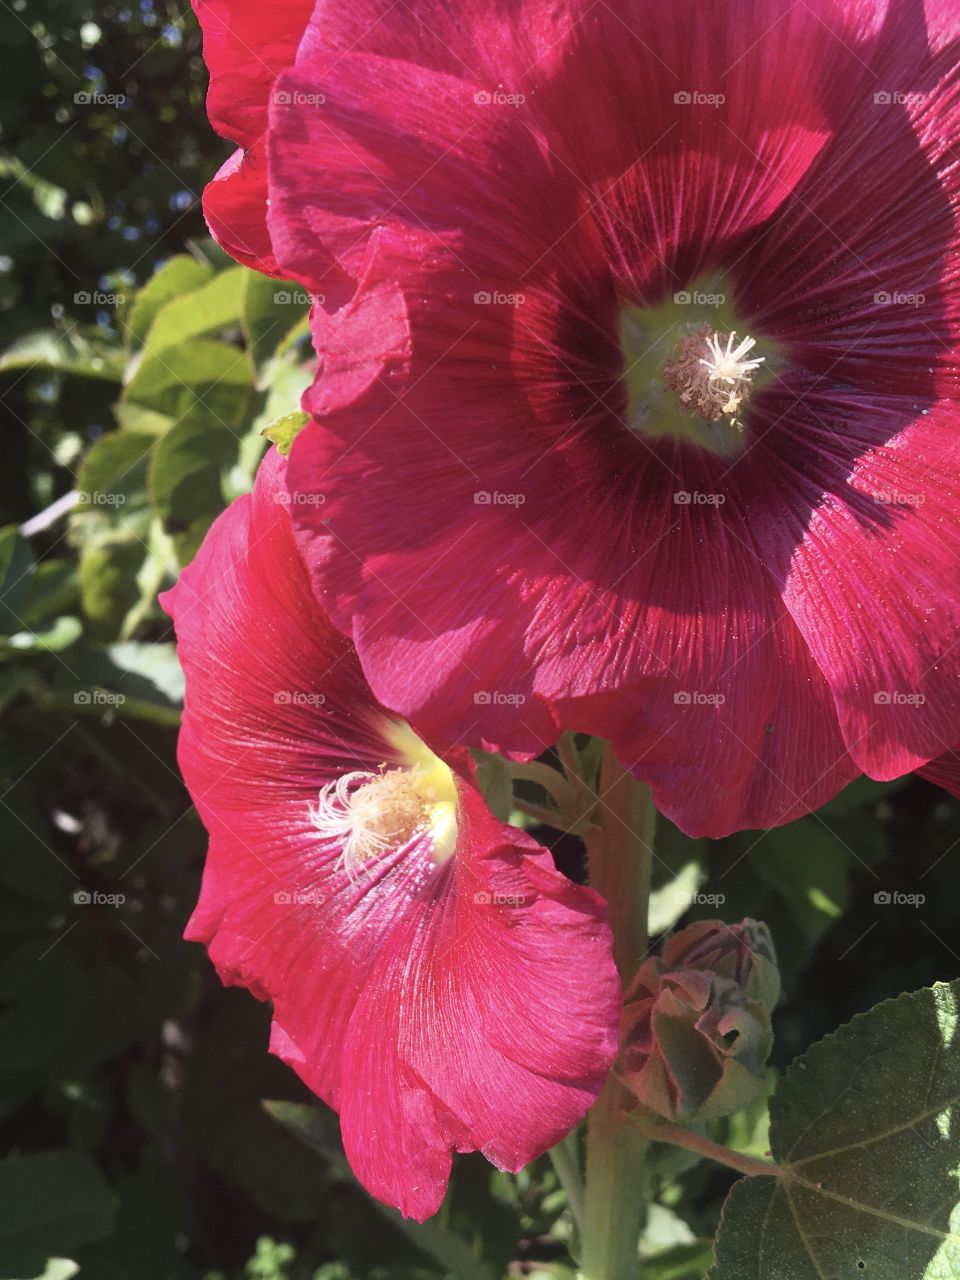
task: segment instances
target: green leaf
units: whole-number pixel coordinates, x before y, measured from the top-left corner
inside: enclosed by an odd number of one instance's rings
[[[225,473],[237,457],[239,441],[232,431],[193,419],[179,422],[160,440],[154,455],[150,475],[151,500],[167,534],[171,535],[180,565],[186,564],[194,555],[207,528],[224,507],[223,484]]]
[[[716,1122],[714,1135],[715,1139],[741,1153],[759,1158],[767,1158],[770,1150],[769,1125],[769,1099],[776,1086],[778,1074],[771,1068],[766,1074],[766,1086],[764,1092],[739,1111]]]
[[[134,698],[142,695],[158,706],[174,710],[183,704],[184,679],[174,643],[146,643],[127,642],[110,646],[106,652],[110,661],[116,669],[123,673],[125,687],[134,690]]]
[[[71,516],[71,538],[81,546],[79,577],[83,610],[95,638],[109,640],[118,637],[126,617],[140,599],[137,576],[147,556],[150,513],[146,491],[148,461],[158,439],[145,432],[117,431],[101,437],[86,456],[78,475],[78,503]]]
[[[750,854],[757,870],[780,894],[803,931],[808,945],[813,946],[833,921],[841,917],[849,899],[849,854],[830,831],[814,819],[805,819],[778,830],[774,838],[759,845]]]
[[[145,505],[146,474],[149,452],[156,444],[156,437],[150,433],[124,430],[111,432],[101,437],[86,455],[77,474],[77,488],[80,499],[73,518],[125,516],[132,505],[142,509]]]
[[[63,1258],[49,1258],[42,1274],[36,1280],[70,1280],[78,1274],[79,1268],[77,1264],[71,1260]]]
[[[69,943],[53,947],[39,963],[37,940],[32,940],[6,954],[0,972],[0,1076],[31,1073],[35,1087],[43,1080],[36,1078],[52,1063],[63,1060],[62,1055],[70,1041],[81,1033],[89,1008],[89,981],[78,966]],[[40,833],[27,830],[18,838],[27,844],[21,857],[32,857],[36,862],[51,855],[43,847],[50,830],[41,821]],[[62,916],[53,926],[47,924],[48,946],[64,933]],[[4,827],[15,833],[18,823],[4,820]],[[0,1240],[2,1236],[2,1216],[0,1212]],[[66,892],[60,903],[67,905]]]
[[[132,1064],[126,1078],[126,1103],[129,1113],[145,1131],[155,1137],[161,1137],[171,1120],[172,1104],[171,1096],[155,1072],[150,1070],[140,1062]]]
[[[75,561],[65,558],[47,558],[37,565],[32,576],[32,587],[23,620],[29,628],[35,629],[56,616],[77,611],[79,600],[77,586]]]
[[[301,1141],[347,1173],[348,1167],[339,1144],[339,1129],[335,1117],[329,1112],[319,1107],[280,1100],[265,1100],[262,1105],[267,1114],[290,1131]]]
[[[288,456],[294,440],[309,420],[309,415],[299,410],[284,414],[261,429],[259,434],[265,437],[276,445],[281,454]]]
[[[231,1117],[222,1127],[218,1139],[218,1153],[222,1168],[231,1182],[240,1185],[261,1209],[286,1221],[315,1222],[325,1193],[337,1179],[331,1178],[327,1164],[317,1153],[285,1128],[278,1125],[259,1107],[249,1107]]]
[[[642,1257],[651,1257],[678,1246],[695,1243],[695,1236],[687,1222],[668,1206],[653,1202],[647,1207],[646,1224],[640,1247]]]
[[[4,642],[10,649],[18,651],[59,652],[74,644],[82,632],[82,625],[79,619],[70,615],[63,615],[52,620],[49,625],[36,631],[22,631],[9,636]]]
[[[30,695],[36,691],[35,675],[25,668],[17,666],[1,666],[0,671],[0,713],[4,710],[22,694]],[[2,880],[2,871],[0,871],[0,880]]]
[[[689,909],[706,877],[706,873],[700,861],[695,858],[680,867],[668,882],[660,885],[651,891],[649,900],[648,927],[651,937],[669,931]]]
[[[259,385],[263,377],[265,366],[275,353],[284,349],[292,337],[304,327],[304,318],[309,310],[310,298],[300,286],[292,282],[279,281],[248,270],[244,282],[242,323],[249,350],[257,373]]]
[[[725,1206],[709,1280],[853,1280],[956,1280],[960,1275],[960,1190],[957,1183],[960,1149],[957,1103],[960,1098],[960,1023],[957,1016],[960,981],[897,997],[861,1015],[813,1047],[787,1069],[771,1104],[770,1146],[784,1176],[747,1178],[734,1187]]]
[[[205,338],[201,338],[145,357],[126,388],[124,399],[178,422],[188,416],[215,426],[242,429],[245,412],[252,393],[250,358],[235,346]]]
[[[859,818],[865,810],[876,805],[878,801],[890,795],[895,788],[909,779],[903,778],[888,782],[881,782],[862,776],[850,783],[820,811],[822,815],[827,815],[831,820],[855,817]]]
[[[300,360],[294,352],[290,352],[270,362],[268,382],[263,392],[256,398],[257,412],[241,445],[237,466],[231,475],[229,498],[251,490],[259,463],[267,447],[267,442],[262,430],[297,410],[303,394],[313,379],[313,362]]]
[[[477,783],[488,807],[503,822],[508,822],[513,806],[513,788],[512,777],[506,761],[497,753],[474,749],[472,753],[477,771]]]
[[[239,325],[243,298],[244,279],[248,273],[243,267],[236,267],[216,275],[193,292],[180,294],[163,305],[157,312],[146,336],[143,348],[144,359],[197,337],[214,333],[232,325]]]
[[[119,426],[129,431],[147,433],[154,436],[162,434],[172,425],[173,419],[170,415],[146,407],[129,400],[120,400],[114,406],[114,414]]]
[[[183,254],[171,258],[147,283],[138,293],[127,318],[125,336],[129,344],[135,347],[142,345],[155,316],[166,303],[182,294],[194,291],[213,275],[212,268],[189,255]]]
[[[0,1162],[0,1276],[12,1277],[42,1274],[48,1258],[69,1252],[77,1246],[107,1235],[112,1229],[113,1209],[111,1192],[95,1164],[85,1155],[69,1151],[48,1151],[40,1154],[12,1157]]]
[[[708,916],[716,916],[719,903],[708,896],[711,890],[716,894],[717,886],[708,885],[708,843],[701,839],[690,839],[665,820],[661,824],[658,840],[657,857],[654,861],[649,910],[649,927],[651,935],[667,932],[674,927],[683,916],[699,905]],[[698,895],[704,889],[702,902]]]
[[[377,1201],[373,1202],[376,1209],[418,1248],[439,1263],[445,1273],[460,1280],[494,1280],[491,1271],[460,1237],[433,1220],[421,1223],[406,1219],[396,1210]],[[267,1112],[309,1146],[322,1153],[343,1176],[352,1180],[352,1175],[339,1147],[336,1131],[336,1123],[330,1115],[315,1107],[279,1101],[266,1101],[263,1105]]]
[[[123,358],[120,349],[112,349],[108,341],[96,333],[86,336],[79,330],[72,330],[67,334],[54,330],[42,330],[26,335],[7,348],[0,357],[0,372],[37,367],[78,376],[120,382],[123,375]]]
[[[0,806],[0,845],[4,852],[0,862],[0,888],[5,901],[17,900],[19,913],[24,914],[25,903],[37,903],[48,912],[52,905],[62,907],[76,881],[70,870],[43,847],[48,834],[43,813],[39,811],[34,797],[18,793],[8,795],[4,806]]]
[[[19,184],[29,193],[33,205],[48,219],[58,221],[64,217],[68,195],[65,188],[48,180],[36,173],[18,157],[6,155],[0,158],[0,176],[14,180],[8,190]]]
[[[408,1238],[411,1243],[438,1263],[444,1274],[463,1280],[494,1280],[491,1271],[483,1261],[479,1259],[460,1237],[433,1220],[421,1223],[405,1218],[396,1210],[376,1202],[376,1206],[383,1215]]]
[[[113,717],[148,720],[162,725],[175,726],[178,722],[183,696],[183,676],[173,643],[151,643],[128,641],[105,646],[81,645],[70,655],[70,671],[56,669],[43,693],[43,705],[69,711],[72,716],[85,716],[100,720],[107,712]]]
[[[29,594],[34,567],[34,557],[29,541],[20,535],[17,526],[10,525],[0,529],[0,630],[8,633],[19,628],[22,624]]]
[[[643,1266],[643,1280],[702,1280],[712,1256],[711,1250],[708,1245],[692,1243],[675,1247],[645,1259]],[[772,1274],[767,1280],[775,1280]]]
[[[172,1165],[161,1159],[152,1147],[143,1149],[136,1172],[117,1175],[115,1185],[118,1201],[114,1233],[106,1239],[84,1247],[77,1255],[81,1266],[81,1280],[172,1280],[200,1280],[196,1272],[181,1270],[182,1246],[189,1220],[187,1212],[188,1184]]]
[[[117,537],[85,547],[81,557],[79,572],[80,576],[82,609],[89,624],[89,632],[94,638],[106,640],[116,639],[119,635],[125,618],[140,598],[136,576],[144,562],[147,548],[140,539]]]

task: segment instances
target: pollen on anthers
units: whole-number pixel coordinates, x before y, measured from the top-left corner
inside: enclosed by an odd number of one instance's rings
[[[322,787],[317,803],[310,810],[311,821],[325,842],[341,846],[340,864],[354,881],[371,860],[403,847],[420,834],[429,834],[436,851],[442,855],[446,853],[452,825],[455,831],[455,813],[443,785],[439,785],[431,770],[416,764],[408,768],[381,768],[381,772],[351,771]]]
[[[722,337],[705,324],[681,340],[663,371],[664,381],[677,395],[682,405],[708,422],[715,422],[725,418],[740,428],[739,411],[748,397],[755,372],[764,361],[764,357],[749,357],[757,342],[749,336],[736,343],[736,332],[727,334],[725,346]]]

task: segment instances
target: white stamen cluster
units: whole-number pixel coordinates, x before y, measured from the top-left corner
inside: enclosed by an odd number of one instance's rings
[[[746,337],[736,347],[736,332],[728,334],[725,347],[721,336],[711,330],[709,325],[703,325],[695,332],[681,340],[672,358],[663,371],[664,381],[677,395],[682,404],[710,423],[726,418],[739,427],[738,412],[748,396],[754,373],[764,361],[764,357],[748,358],[750,352],[756,344],[754,338]]]
[[[310,809],[311,821],[325,841],[341,846],[340,864],[353,881],[370,860],[406,844],[418,833],[428,828],[436,797],[422,770],[415,766],[411,768],[395,768],[376,774],[364,771],[355,771],[344,774],[321,789],[317,804]]]

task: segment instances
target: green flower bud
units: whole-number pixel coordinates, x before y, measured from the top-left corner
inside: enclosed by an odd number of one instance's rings
[[[764,1087],[763,1069],[772,1047],[771,1015],[779,995],[780,984],[773,944],[766,926],[748,919],[733,927],[721,921],[699,921],[667,939],[660,957],[651,957],[641,966],[627,993],[621,1028],[621,1049],[617,1072],[625,1085],[645,1107],[669,1120],[686,1124],[734,1113],[752,1100]]]

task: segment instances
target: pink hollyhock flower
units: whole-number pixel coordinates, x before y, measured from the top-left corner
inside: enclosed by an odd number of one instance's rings
[[[254,495],[236,501],[212,528],[196,558],[163,602],[175,621],[187,697],[179,754],[183,775],[211,838],[200,899],[186,937],[205,943],[224,983],[241,985],[274,1003],[271,1048],[340,1114],[345,1152],[358,1177],[374,1195],[421,1220],[438,1209],[449,1175],[452,1150],[480,1150],[499,1167],[515,1171],[566,1135],[593,1102],[615,1054],[620,991],[602,899],[558,874],[547,851],[489,813],[464,762],[443,761],[403,723],[381,708],[365,683],[354,650],[313,602],[293,537],[278,454],[262,464]]]
[[[822,804],[860,771],[885,780],[921,766],[955,744],[960,714],[960,643],[956,303],[958,17],[943,0],[816,0],[791,7],[772,0],[709,7],[696,0],[595,5],[583,0],[396,6],[377,0],[345,6],[319,0],[268,107],[266,233],[280,269],[320,293],[334,270],[354,283],[348,303],[312,316],[320,371],[304,405],[321,421],[303,431],[291,454],[291,488],[326,500],[293,508],[315,586],[338,626],[353,638],[374,691],[439,742],[482,740],[535,753],[567,726],[608,736],[670,817],[695,835],[782,823]]]
[[[265,134],[270,96],[278,71],[291,65],[313,6],[313,0],[272,0],[266,5],[235,0],[194,0],[194,7],[203,32],[203,54],[211,76],[206,109],[216,131],[239,146],[203,193],[203,209],[211,231],[226,251],[241,262],[268,274],[280,275],[265,224],[267,196]]]
[[[960,798],[960,749],[953,749],[932,760],[929,765],[918,771],[922,776]]]

